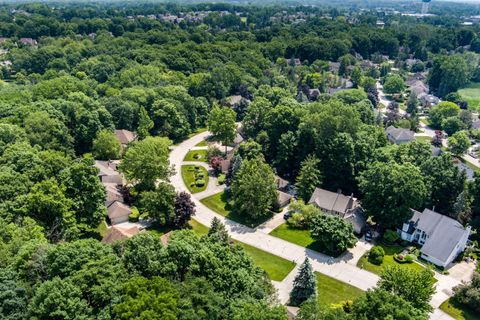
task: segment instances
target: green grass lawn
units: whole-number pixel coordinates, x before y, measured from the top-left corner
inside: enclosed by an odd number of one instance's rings
[[[292,262],[259,249],[241,242],[235,241],[235,243],[239,244],[253,260],[255,264],[265,270],[269,276],[271,280],[277,281],[281,281],[292,271],[296,264]],[[208,233],[209,228],[192,219],[193,220],[188,221],[192,231],[196,233],[198,236],[202,236]]]
[[[255,263],[257,265],[267,272],[271,280],[277,281],[281,281],[292,271],[295,266],[295,263],[264,251],[254,247],[241,242],[237,242],[251,257]]]
[[[182,178],[185,184],[191,193],[197,193],[205,190],[209,182],[209,178],[207,170],[201,166],[187,165],[183,165],[181,168],[181,172]],[[199,173],[203,173],[203,179],[205,183],[203,186],[199,186],[195,185],[196,177]]]
[[[469,109],[473,109],[477,110],[480,109],[480,83],[471,83],[471,84],[459,90],[458,91],[463,100],[467,101],[469,106]]]
[[[201,147],[208,146],[208,145],[206,140],[203,140],[197,144],[196,145],[197,147]]]
[[[160,237],[166,233],[167,233],[172,230],[170,227],[164,226],[153,225],[149,227],[145,230],[153,235]]]
[[[315,272],[316,277],[317,281],[317,288],[318,300],[320,304],[324,306],[328,306],[332,304],[338,304],[348,300],[353,300],[356,298],[363,296],[366,293],[360,289],[340,281],[318,272]]]
[[[216,194],[200,200],[203,204],[212,210],[221,215],[231,220],[250,227],[255,227],[270,219],[272,215],[267,215],[260,219],[256,220],[252,220],[245,216],[233,212],[233,208],[227,197],[226,192],[221,192]]]
[[[440,309],[452,317],[457,320],[480,320],[480,315],[473,311],[469,309],[464,308],[463,306],[457,305],[452,302],[449,299],[445,301],[440,305]]]
[[[272,231],[270,234],[271,235],[307,248],[320,252],[325,252],[325,250],[312,238],[309,230],[302,230],[289,227],[287,223],[284,223]]]
[[[98,226],[95,231],[100,235],[100,238],[102,238],[107,234],[108,230],[106,222],[103,219],[100,224]]]
[[[405,248],[401,246],[387,246],[381,245],[385,251],[385,254],[383,262],[381,265],[376,265],[369,262],[367,257],[368,253],[361,257],[357,264],[358,267],[366,270],[376,274],[380,274],[382,270],[385,266],[390,266],[397,265],[414,270],[420,271],[424,269],[424,266],[414,262],[401,264],[395,261],[393,257],[395,253],[401,252]]]
[[[191,219],[189,222],[189,224],[191,228],[192,231],[199,236],[202,236],[208,234],[209,228],[203,225],[195,220]]]
[[[183,161],[193,161],[208,162],[207,157],[207,150],[190,150],[186,155]]]
[[[431,137],[427,136],[416,136],[415,139],[416,141],[420,141],[424,142],[431,143],[432,139]]]

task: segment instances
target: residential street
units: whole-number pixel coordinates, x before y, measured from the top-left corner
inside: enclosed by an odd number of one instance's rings
[[[298,265],[308,256],[311,260],[314,270],[364,290],[374,287],[379,279],[377,275],[356,267],[357,260],[371,248],[371,244],[361,241],[357,242],[357,246],[338,258],[333,258],[272,236],[268,234],[272,229],[282,223],[280,215],[276,215],[271,221],[253,229],[227,219],[206,207],[200,202],[201,198],[221,191],[221,187],[216,186],[216,181],[212,180],[213,185],[207,187],[206,191],[192,195],[192,199],[195,203],[197,212],[194,219],[204,225],[209,226],[211,221],[215,217],[219,218],[225,225],[232,238],[294,262]],[[176,168],[176,173],[170,179],[177,191],[188,191],[181,177],[180,167],[186,154],[198,143],[208,136],[210,132],[203,132],[172,148],[170,155],[170,163]],[[436,308],[451,295],[451,288],[459,283],[463,279],[467,279],[473,268],[467,267],[459,274],[455,271],[452,276],[436,275],[438,289],[432,300],[432,306]],[[295,273],[291,273],[280,283],[273,283],[278,290],[279,299],[284,303],[288,300],[289,293]],[[448,319],[449,317],[439,310],[431,314],[431,319]]]

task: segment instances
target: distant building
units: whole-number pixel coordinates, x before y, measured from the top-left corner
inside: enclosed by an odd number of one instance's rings
[[[107,208],[107,220],[109,224],[114,225],[125,222],[129,221],[129,216],[132,212],[130,207],[127,205],[119,201],[114,201],[108,205]]]
[[[35,39],[29,38],[20,38],[20,43],[22,43],[24,45],[36,46],[37,45],[37,41]]]
[[[101,242],[106,244],[115,242],[130,238],[139,233],[140,231],[138,227],[139,226],[133,226],[129,228],[121,228],[113,226],[109,229],[107,233],[103,238]]]
[[[102,161],[96,160],[95,165],[99,170],[98,176],[99,176],[101,182],[105,184],[106,183],[113,183],[117,185],[122,185],[123,183],[123,178],[121,174],[117,171],[117,162],[113,161]]]
[[[399,144],[407,143],[412,141],[415,139],[414,134],[414,132],[410,130],[401,128],[397,128],[393,126],[389,126],[385,131],[388,139],[390,142],[398,145]]]
[[[440,267],[446,267],[465,249],[468,238],[470,234],[471,227],[464,228],[458,221],[451,218],[428,209],[426,209],[421,213],[413,209],[413,215],[411,219],[403,224],[402,229],[398,230],[402,240],[417,243],[422,246],[420,250],[422,258]]]
[[[125,147],[130,143],[137,140],[138,137],[137,136],[134,132],[127,130],[121,129],[123,130],[115,130],[115,132],[114,132],[117,139],[123,147]]]

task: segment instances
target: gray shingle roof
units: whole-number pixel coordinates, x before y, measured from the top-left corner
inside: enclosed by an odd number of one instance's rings
[[[441,261],[446,261],[464,235],[470,231],[464,228],[459,222],[451,218],[428,209],[426,209],[421,213],[416,211],[411,219],[411,221],[415,223],[417,229],[424,231],[429,236],[421,249],[422,253],[435,258]]]
[[[393,126],[390,126],[385,130],[388,137],[396,141],[413,141],[414,139],[414,132],[410,130],[401,128],[397,128]]]
[[[327,211],[331,211],[338,212],[344,214],[350,209],[354,208],[355,202],[352,196],[346,196],[340,193],[336,193],[320,188],[316,188],[311,197],[309,203],[311,204],[313,203],[318,206],[318,207]]]

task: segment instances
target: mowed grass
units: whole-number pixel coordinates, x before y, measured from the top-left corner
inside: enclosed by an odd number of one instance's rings
[[[262,250],[241,242],[237,242],[246,252],[253,259],[254,263],[267,272],[271,280],[277,281],[281,281],[292,271],[295,266],[293,262],[274,255]]]
[[[205,140],[203,140],[195,145],[198,147],[208,146],[207,141]]]
[[[186,155],[183,161],[191,161],[208,162],[207,159],[207,150],[190,150]]]
[[[445,301],[440,305],[440,309],[456,320],[480,320],[480,314],[477,313],[460,305],[458,305],[454,303],[449,299]]]
[[[373,264],[368,261],[368,253],[361,257],[357,264],[358,267],[379,275],[382,271],[384,267],[389,266],[395,266],[393,265],[399,266],[417,271],[421,271],[425,267],[415,262],[409,263],[405,263],[401,264],[397,262],[393,259],[394,254],[401,252],[404,248],[401,246],[389,246],[379,245],[382,246],[385,252],[383,263],[381,265],[377,265]]]
[[[415,140],[417,141],[426,142],[430,144],[432,140],[432,137],[426,136],[415,136]]]
[[[233,211],[233,206],[230,202],[226,193],[225,192],[221,192],[216,194],[200,200],[203,204],[215,212],[231,220],[252,228],[257,226],[261,224],[271,218],[272,214],[266,215],[258,220],[253,220],[246,216],[237,213]]]
[[[472,83],[464,88],[458,90],[458,92],[462,99],[468,102],[469,109],[473,109],[478,110],[480,109],[480,83]]]
[[[309,230],[305,230],[290,228],[286,222],[273,230],[270,234],[271,235],[296,244],[309,249],[320,252],[326,251],[321,249],[323,248],[313,239]]]
[[[317,290],[318,300],[320,304],[324,306],[328,306],[332,304],[339,304],[345,301],[352,300],[362,296],[366,293],[360,289],[346,283],[340,281],[318,272],[315,272],[317,283]]]
[[[193,193],[197,193],[205,190],[208,184],[209,180],[209,178],[207,170],[201,166],[197,166],[204,176],[203,181],[204,179],[205,183],[203,186],[197,186],[195,183],[196,179],[195,178],[195,166],[193,165],[185,165],[181,166],[181,172],[182,178],[186,186],[192,194]]]
[[[295,266],[295,263],[269,253],[262,250],[241,242],[234,241],[244,249],[247,254],[251,257],[255,264],[267,272],[271,280],[277,281],[281,281],[292,271]],[[209,228],[192,219],[193,220],[188,221],[192,231],[199,236],[202,236],[208,234]]]

